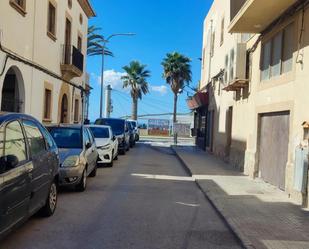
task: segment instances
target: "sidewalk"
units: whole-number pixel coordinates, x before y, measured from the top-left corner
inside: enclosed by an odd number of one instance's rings
[[[309,212],[303,210],[298,206],[292,203],[285,193],[259,179],[254,180],[242,174],[220,160],[209,154],[195,147],[189,146],[179,146],[173,148],[179,158],[195,180],[198,185],[213,205],[226,221],[227,223],[243,243],[246,248],[265,249],[309,249]]]

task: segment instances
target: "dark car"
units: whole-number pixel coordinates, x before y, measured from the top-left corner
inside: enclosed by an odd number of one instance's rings
[[[127,123],[124,119],[108,118],[100,118],[95,121],[95,125],[106,125],[110,126],[112,130],[114,135],[117,137],[118,141],[118,149],[121,154],[125,154],[125,152],[129,150],[130,146],[130,133],[129,128]]]
[[[96,147],[95,141],[92,133],[89,128],[83,125],[59,125],[57,126],[51,126],[47,127],[51,135],[54,139],[59,149],[60,158],[59,183],[60,186],[70,186],[74,187],[79,191],[84,191],[86,188],[87,178],[88,176],[92,177],[96,177],[97,167],[98,153]]]
[[[131,149],[133,146],[134,146],[136,141],[135,140],[135,134],[134,127],[130,121],[126,121],[127,125],[129,129],[130,139],[129,141]]]
[[[43,215],[50,216],[55,212],[57,201],[58,169],[59,163],[58,149],[53,139],[48,132],[37,120],[30,116],[21,114],[7,114],[1,113],[0,116],[0,239],[14,228],[22,223],[35,213],[40,210]]]
[[[133,129],[135,137],[135,141],[139,141],[139,133],[138,122],[135,120],[128,120],[131,124],[133,127]]]

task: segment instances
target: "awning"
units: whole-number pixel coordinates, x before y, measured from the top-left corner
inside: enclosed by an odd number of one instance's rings
[[[208,100],[208,93],[206,92],[198,92],[193,96],[187,99],[187,104],[189,108],[189,109],[193,110],[197,109],[201,107],[207,106],[209,101]]]
[[[236,79],[227,86],[223,88],[223,90],[228,91],[235,91],[239,90],[248,86],[249,80],[245,79]]]

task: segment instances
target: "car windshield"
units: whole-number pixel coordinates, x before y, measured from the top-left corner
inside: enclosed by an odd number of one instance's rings
[[[110,126],[112,130],[115,135],[120,135],[124,133],[125,121],[120,119],[99,119],[94,123],[97,125],[106,125]]]
[[[132,121],[133,122],[130,122],[133,127],[134,128],[138,127],[137,126],[136,122]]]
[[[91,130],[95,138],[108,138],[110,137],[109,130],[108,128],[104,127],[90,127]]]
[[[56,127],[49,127],[48,129],[51,135],[54,139],[56,143],[59,148],[82,148],[82,141],[81,130],[80,128],[76,128]]]

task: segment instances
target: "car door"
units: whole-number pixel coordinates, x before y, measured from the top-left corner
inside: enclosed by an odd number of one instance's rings
[[[94,137],[90,129],[88,128],[86,128],[86,129],[88,133],[91,145],[91,161],[94,168],[96,166],[96,162],[98,157],[98,154],[96,146]]]
[[[118,149],[118,139],[115,137],[111,128],[109,128],[109,132],[111,141],[112,141],[112,145],[114,152],[114,156],[117,155]]]
[[[38,125],[34,121],[30,120],[21,120],[25,131],[26,139],[28,143],[30,157],[32,161],[33,165],[32,179],[30,187],[31,189],[31,197],[29,206],[29,210],[32,215],[35,212],[45,204],[46,200],[49,190],[51,179],[53,163],[52,161],[53,159],[51,154],[48,150],[44,137]]]
[[[93,165],[92,152],[93,149],[91,143],[89,135],[86,129],[87,128],[83,128],[83,143],[85,159],[86,159],[88,167],[87,174],[90,174],[93,169]],[[87,144],[89,144],[89,147],[87,147]]]
[[[11,229],[16,224],[25,219],[28,215],[28,210],[30,201],[31,193],[30,189],[31,175],[33,168],[33,164],[29,159],[25,137],[20,122],[15,120],[7,124],[0,133],[0,175],[0,235],[5,233]],[[9,168],[4,162],[8,160],[7,158],[13,156],[16,158],[16,162],[15,167]]]

